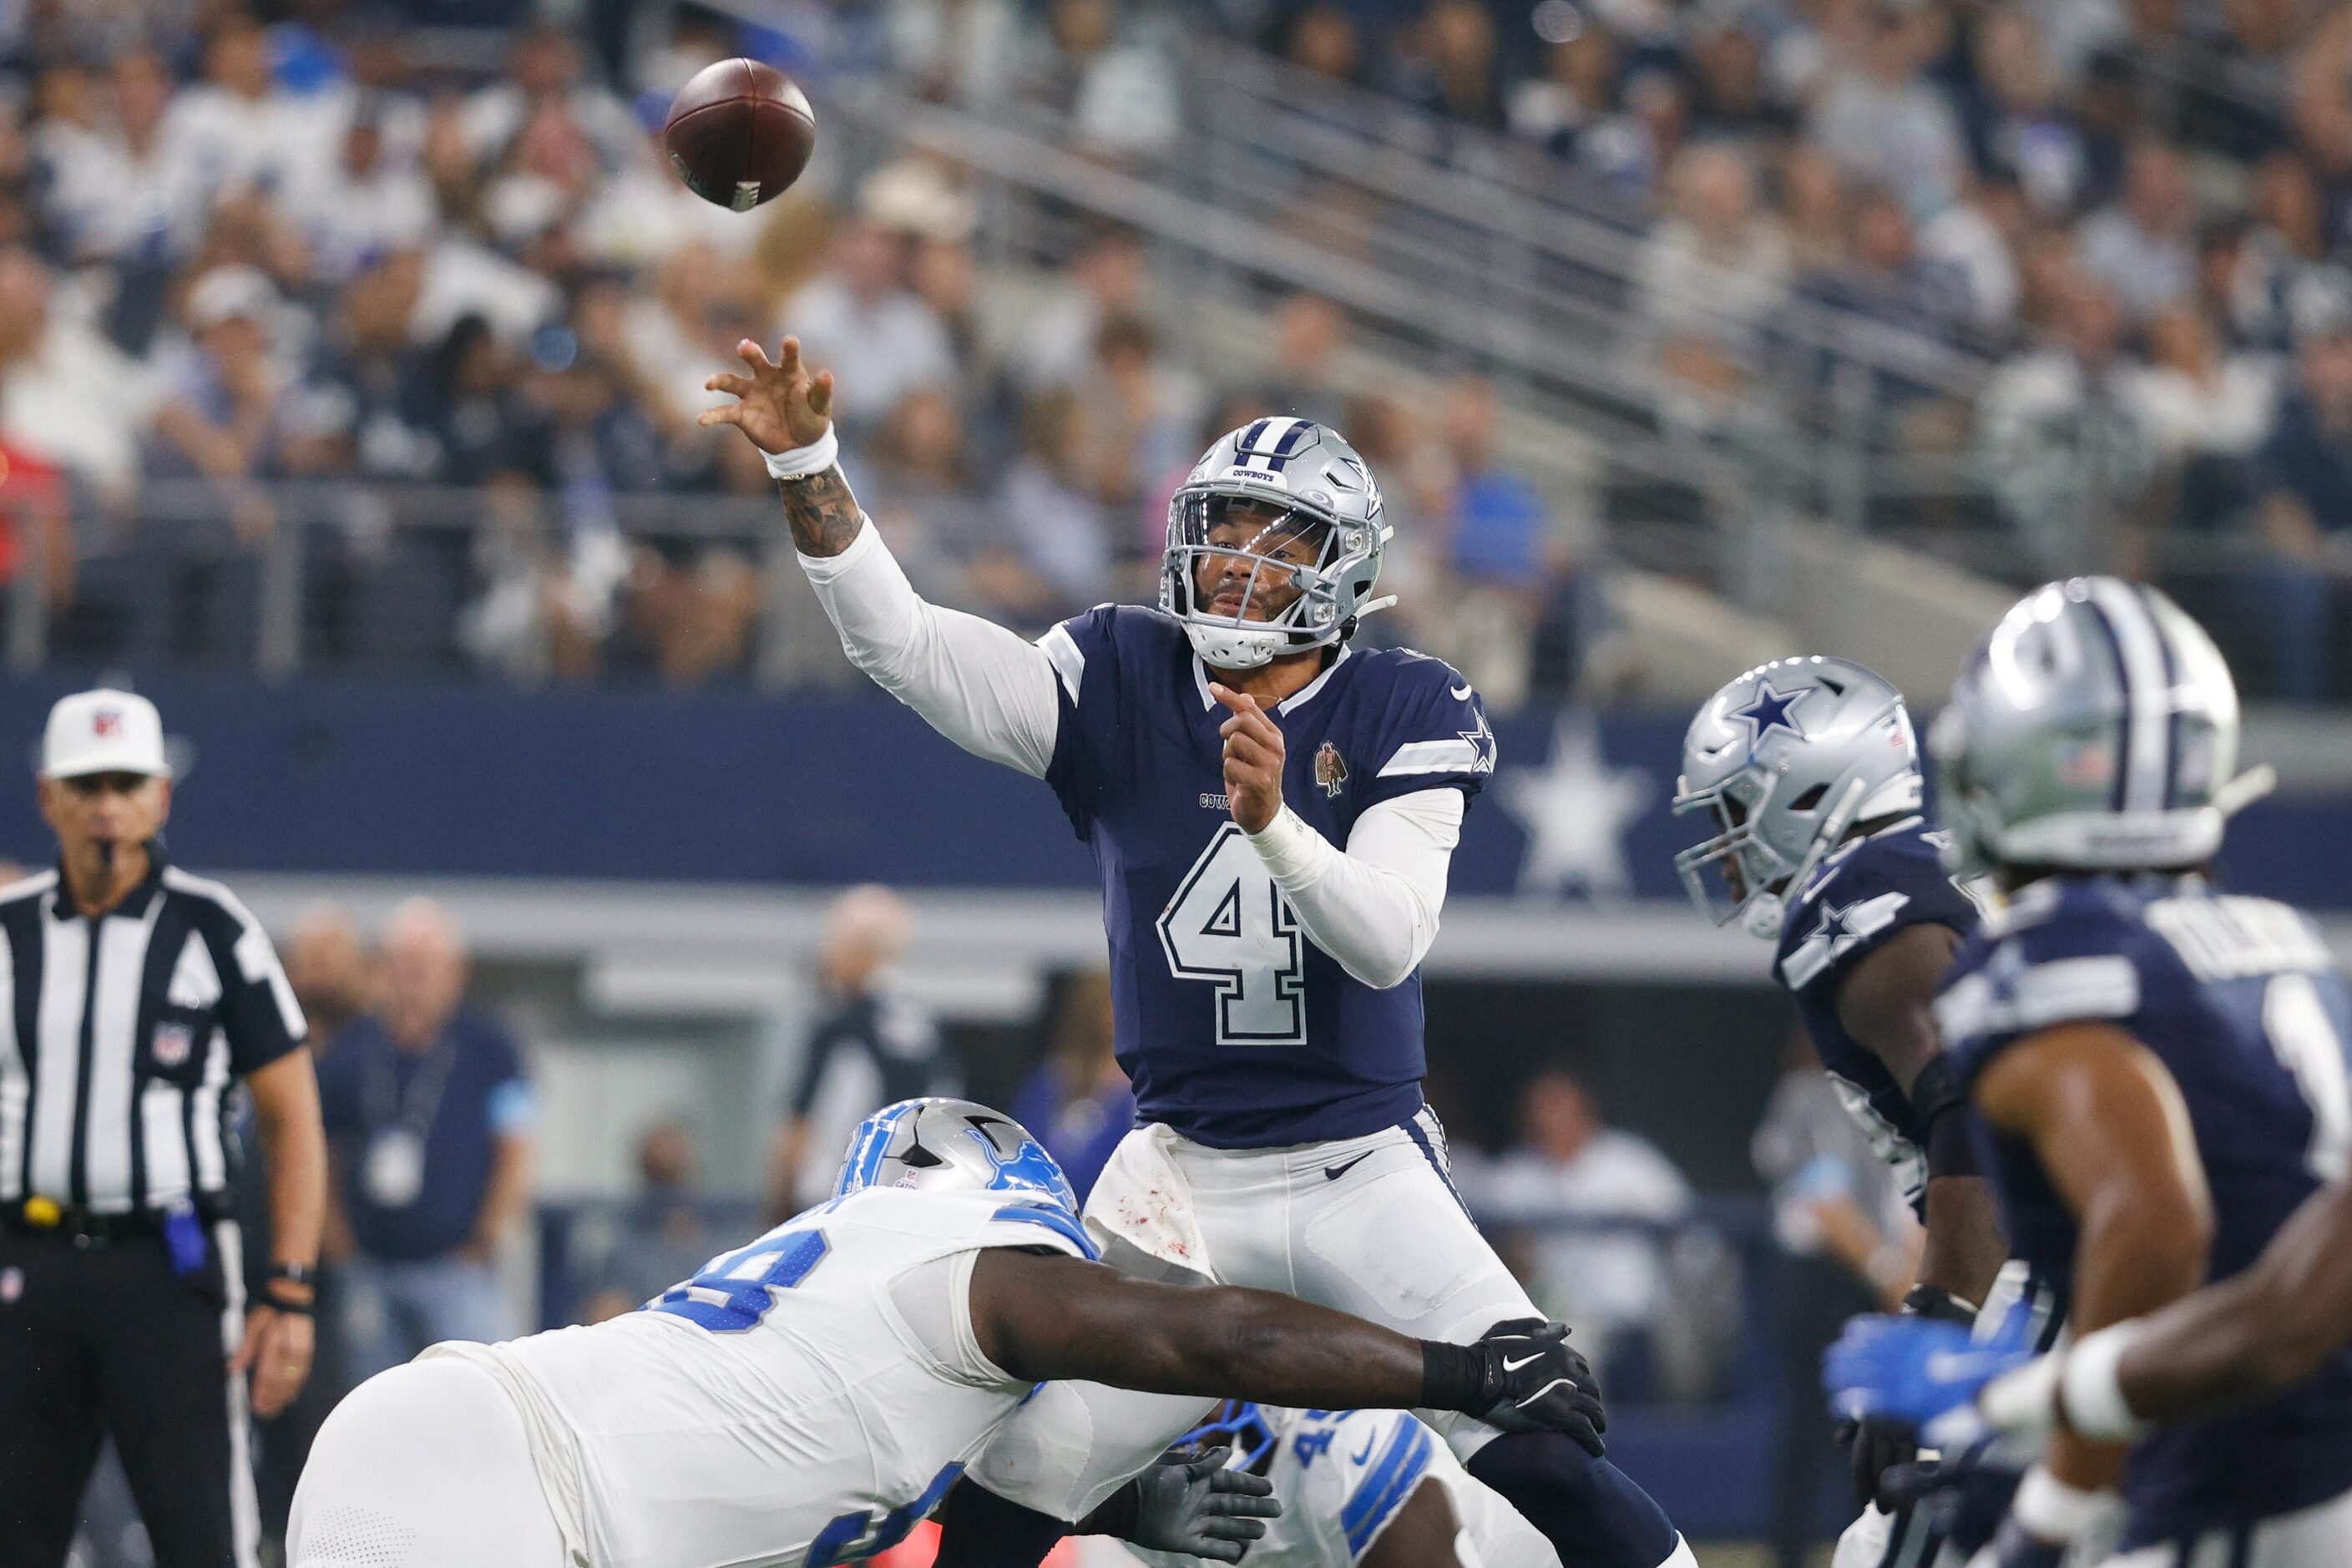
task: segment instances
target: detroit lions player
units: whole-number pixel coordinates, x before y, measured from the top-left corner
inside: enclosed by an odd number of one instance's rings
[[[1046,781],[1093,854],[1101,877],[1120,1062],[1133,1082],[1140,1120],[1089,1196],[1088,1221],[1122,1258],[1158,1258],[1157,1237],[1178,1233],[1193,1277],[1284,1289],[1432,1339],[1465,1339],[1498,1321],[1537,1316],[1525,1292],[1472,1225],[1449,1185],[1442,1131],[1424,1105],[1420,963],[1433,937],[1466,801],[1493,772],[1495,742],[1472,688],[1438,659],[1349,647],[1357,621],[1390,601],[1372,596],[1390,531],[1372,474],[1336,433],[1295,418],[1263,418],[1218,440],[1171,500],[1159,609],[1102,605],[1031,644],[988,622],[922,602],[862,513],[835,460],[831,373],[808,374],[788,338],[775,364],[751,342],[738,345],[747,374],[714,375],[708,385],[738,399],[699,418],[737,426],[767,455],[803,563],[852,661],[962,747]],[[1448,1439],[1570,1559],[1591,1568],[1654,1568],[1685,1549],[1655,1503],[1612,1466],[1554,1433],[1507,1436],[1448,1418]],[[1155,1452],[1198,1420],[1198,1408],[1126,1405],[1116,1426]]]
[[[1288,1409],[1235,1401],[1182,1440],[1186,1448],[1223,1447],[1233,1467],[1269,1479],[1284,1509],[1245,1554],[1254,1568],[1561,1568],[1552,1547],[1498,1496],[1467,1475],[1429,1427],[1406,1412]],[[1135,1553],[1153,1568],[1187,1568],[1193,1559],[1147,1548]]]
[[[1086,1375],[1193,1394],[1240,1388],[1270,1399],[1464,1407],[1514,1428],[1580,1426],[1598,1408],[1559,1326],[1529,1325],[1468,1347],[1428,1345],[1276,1294],[1224,1289],[1183,1290],[1131,1280],[1097,1264],[1059,1166],[1018,1124],[970,1101],[924,1100],[887,1108],[857,1129],[834,1198],[728,1255],[631,1315],[491,1346],[448,1343],[367,1382],[322,1426],[292,1506],[289,1562],[297,1568],[829,1568],[887,1551],[931,1511],[1040,1379]]]
[[[2320,936],[2297,911],[2263,899],[2220,895],[2198,872],[2221,847],[2227,815],[2252,792],[2234,771],[2239,707],[2228,669],[2205,633],[2158,592],[2106,577],[2045,585],[2010,612],[1975,653],[1929,739],[1939,770],[1940,809],[1963,864],[1990,869],[2010,898],[1959,953],[1937,1007],[1946,1041],[1982,1123],[1980,1142],[2020,1251],[2070,1289],[2074,1330],[2092,1333],[2243,1269],[2321,1182],[2344,1176],[2352,1134],[2345,1047],[2352,1006]],[[2126,1451],[2104,1418],[2056,1430],[2018,1493],[1996,1549],[2003,1568],[2048,1563],[2122,1513],[2119,1564],[2305,1568],[2352,1562],[2352,1360],[2336,1353],[2298,1384],[2227,1415],[2158,1429]],[[1874,1404],[1879,1367],[1846,1345],[1839,1369]]]
[[[1929,1011],[1937,986],[1961,939],[1977,926],[1977,908],[1949,878],[1922,815],[1924,784],[1910,718],[1900,692],[1872,671],[1844,659],[1816,657],[1773,660],[1730,681],[1701,707],[1686,732],[1675,811],[1709,817],[1717,832],[1678,856],[1675,864],[1695,902],[1719,924],[1738,918],[1752,934],[1778,940],[1774,975],[1790,994],[1832,1085],[1903,1184],[1927,1233],[1906,1311],[1968,1325],[1986,1300],[2007,1253],[1990,1196],[1969,1155],[1962,1108]],[[1851,1443],[1857,1503],[1866,1509],[1840,1546],[1839,1563],[1927,1562],[1934,1552],[1906,1514],[1879,1505],[1880,1476],[1911,1451],[1888,1427],[1865,1422]]]

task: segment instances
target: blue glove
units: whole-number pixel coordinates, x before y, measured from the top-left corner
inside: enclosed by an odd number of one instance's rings
[[[1922,1426],[1948,1411],[1972,1403],[1986,1382],[2033,1358],[2024,1340],[2024,1326],[2014,1315],[1991,1339],[1978,1344],[1961,1325],[1916,1317],[1864,1316],[1853,1320],[1824,1359],[1824,1383],[1835,1413],[1847,1418],[1889,1417]]]

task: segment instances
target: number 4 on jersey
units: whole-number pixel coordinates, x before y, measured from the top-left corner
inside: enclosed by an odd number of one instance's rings
[[[1195,862],[1158,921],[1157,930],[1172,973],[1180,978],[1213,984],[1218,989],[1216,1043],[1237,1046],[1295,1046],[1307,1044],[1304,947],[1295,913],[1237,824],[1226,823]]]

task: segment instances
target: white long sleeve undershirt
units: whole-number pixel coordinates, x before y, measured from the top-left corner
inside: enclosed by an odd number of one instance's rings
[[[1052,761],[1059,721],[1056,667],[1045,649],[987,620],[922,600],[868,521],[839,555],[799,558],[852,663],[966,751],[1043,779]],[[1459,790],[1436,787],[1377,803],[1359,816],[1344,852],[1286,807],[1264,831],[1248,838],[1291,904],[1307,937],[1360,981],[1381,989],[1400,984],[1414,971],[1434,940],[1465,803]]]

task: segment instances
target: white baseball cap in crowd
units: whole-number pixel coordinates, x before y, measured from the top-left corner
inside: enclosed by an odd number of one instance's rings
[[[104,773],[126,773],[169,778],[173,772],[166,757],[161,717],[153,703],[142,696],[117,689],[99,689],[60,698],[49,713],[44,735],[40,772],[44,778],[68,778]]]

